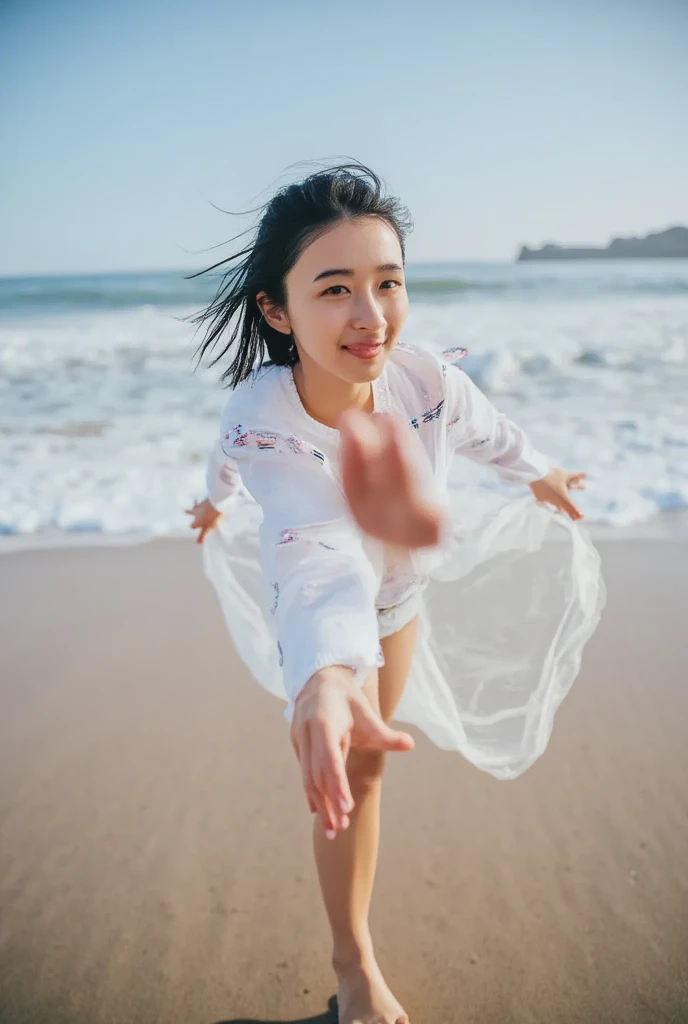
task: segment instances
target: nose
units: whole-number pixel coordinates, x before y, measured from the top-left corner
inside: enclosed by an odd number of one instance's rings
[[[372,331],[380,330],[386,325],[386,321],[379,303],[374,295],[370,293],[366,293],[358,296],[352,311],[351,322],[354,328]]]

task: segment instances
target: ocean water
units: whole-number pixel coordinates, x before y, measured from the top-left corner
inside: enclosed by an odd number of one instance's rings
[[[194,370],[194,327],[180,318],[194,313],[212,296],[216,282],[204,277],[188,281],[181,272],[0,279],[0,535],[33,538],[79,535],[146,538],[189,531],[183,507],[204,493],[205,461],[227,393],[217,384],[218,368]],[[402,340],[437,350],[463,344],[470,351],[462,366],[510,417],[520,423],[554,463],[589,473],[588,487],[579,500],[589,522],[618,527],[647,522],[663,511],[688,508],[688,260],[502,264],[428,264],[406,268],[411,307]],[[457,458],[451,479],[455,502],[468,510],[505,491],[495,474]]]

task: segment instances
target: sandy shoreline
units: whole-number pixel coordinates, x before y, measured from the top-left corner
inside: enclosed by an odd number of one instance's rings
[[[123,533],[106,533],[98,529],[64,530],[53,527],[41,529],[31,533],[0,533],[0,556],[42,550],[135,546],[163,540],[181,540],[192,544],[193,539],[188,530],[188,522],[175,533],[156,538],[146,531]],[[688,543],[688,510],[682,508],[663,512],[645,520],[625,526],[613,526],[609,524],[586,521],[586,526],[595,543],[648,541],[667,541]]]
[[[99,1024],[324,1021],[335,983],[329,967],[328,932],[313,866],[310,822],[279,702],[251,681],[234,654],[195,544],[158,540],[149,544],[21,552],[0,557],[0,836],[0,1021],[4,1024]],[[587,649],[581,676],[559,712],[549,750],[519,781],[501,784],[418,735],[414,753],[390,757],[383,799],[383,832],[372,919],[380,964],[415,1024],[604,1024],[684,1024],[688,1019],[688,657],[685,644],[685,611],[688,606],[688,547],[673,540],[600,543],[610,598],[601,626]]]

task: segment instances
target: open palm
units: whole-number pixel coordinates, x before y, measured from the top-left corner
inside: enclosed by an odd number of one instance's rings
[[[346,412],[340,421],[340,452],[343,486],[350,507],[360,527],[368,534],[389,543],[412,548],[431,546],[438,542],[444,519],[442,508],[424,499],[404,440],[401,424],[390,414],[369,415],[354,410]]]

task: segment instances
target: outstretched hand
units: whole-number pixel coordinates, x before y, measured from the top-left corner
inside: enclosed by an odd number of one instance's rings
[[[581,520],[584,516],[571,499],[569,490],[580,490],[585,489],[584,481],[588,475],[584,472],[572,473],[560,468],[552,468],[543,478],[530,484],[531,489],[537,501],[543,503],[547,503],[564,512],[574,521]]]
[[[407,449],[401,425],[393,415],[381,414],[373,416],[350,409],[340,420],[340,452],[343,488],[353,515],[363,531],[386,542],[409,548],[427,547],[438,543],[444,518],[443,510],[425,499]],[[544,477],[530,484],[531,491],[538,502],[550,504],[576,521],[583,519],[583,514],[570,497],[571,490],[584,490],[587,473],[581,472],[573,473],[560,468],[551,468]]]
[[[201,502],[195,502],[192,508],[184,510],[185,514],[193,516],[193,521],[189,524],[191,529],[199,529],[199,533],[197,539],[197,543],[203,543],[206,535],[211,529],[217,528],[218,520],[223,517],[223,513],[217,510],[207,498]]]
[[[301,767],[303,785],[310,811],[319,815],[327,837],[334,840],[338,831],[347,829],[354,804],[346,769],[346,761],[352,748],[388,751],[411,751],[414,747],[414,740],[408,733],[390,728],[375,711],[360,686],[355,683],[352,669],[334,665],[321,670],[313,675],[296,698],[290,733],[291,742]]]
[[[352,512],[359,525],[367,534],[400,547],[417,548],[435,545],[439,540],[444,517],[442,508],[427,501],[424,497],[402,433],[402,426],[393,415],[380,413],[373,416],[351,409],[342,416],[338,425],[340,432],[340,452],[343,488]]]

